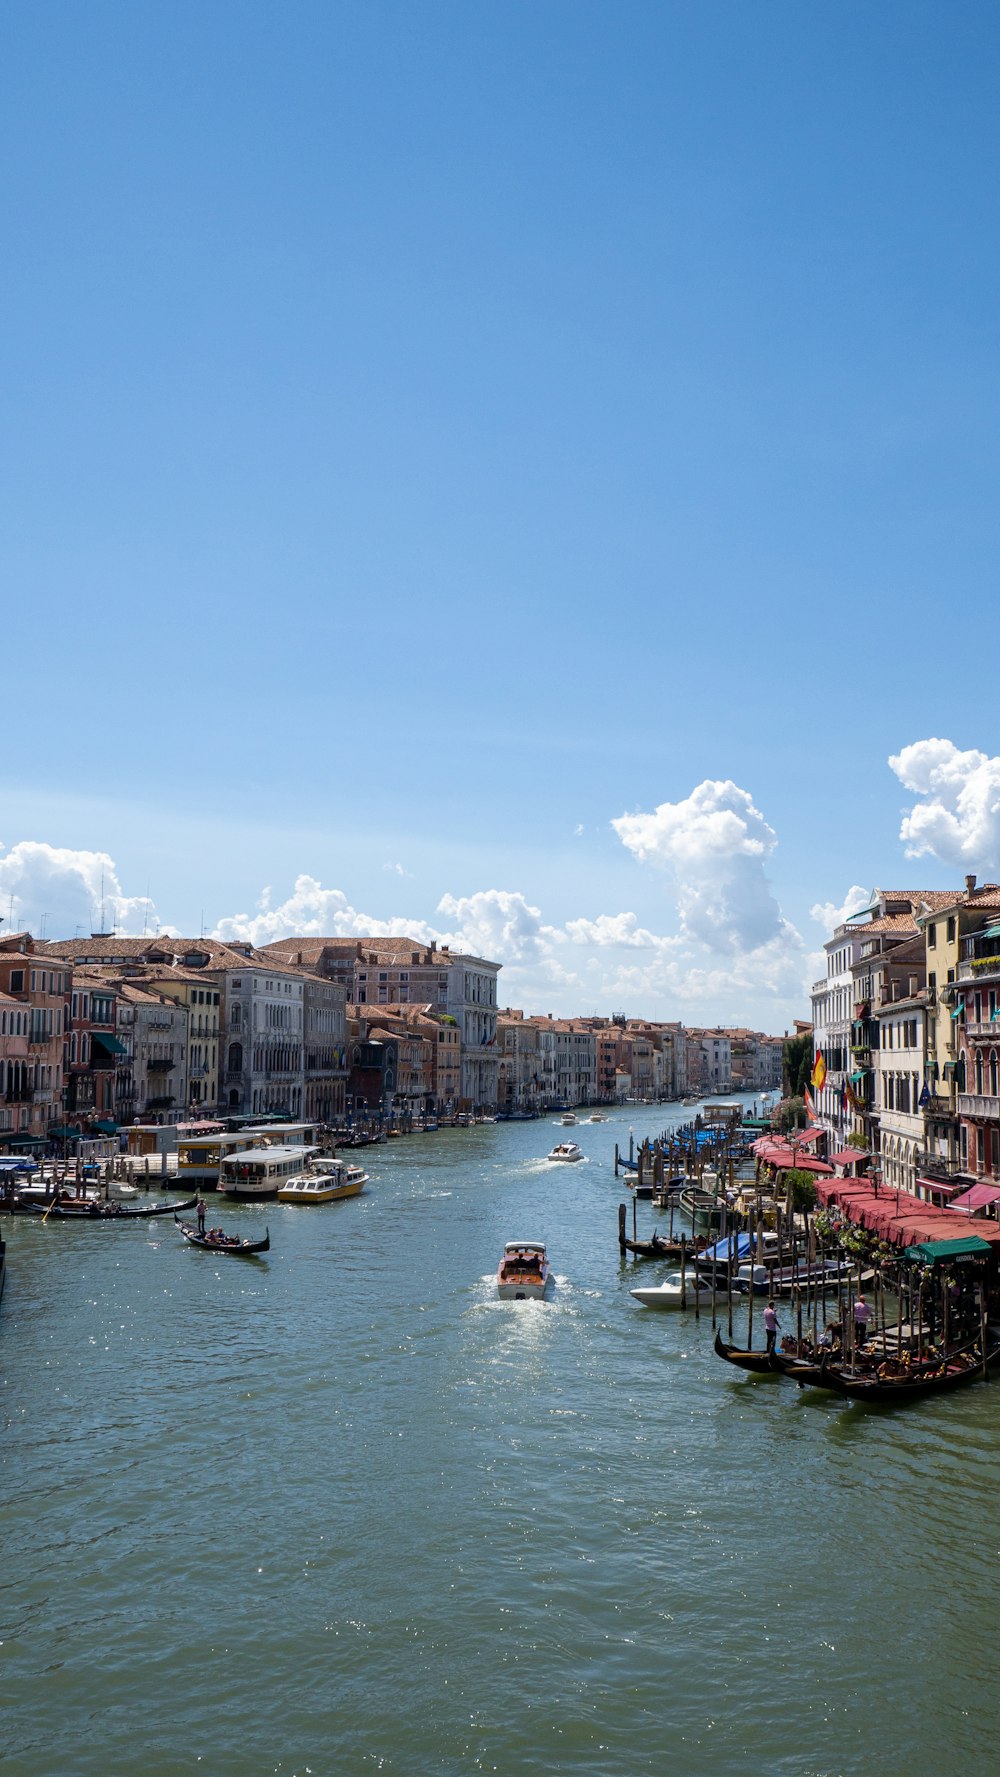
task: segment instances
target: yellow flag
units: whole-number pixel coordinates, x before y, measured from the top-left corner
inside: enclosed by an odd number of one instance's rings
[[[817,1090],[822,1089],[827,1075],[827,1067],[821,1050],[816,1056],[811,1077],[811,1084]]]

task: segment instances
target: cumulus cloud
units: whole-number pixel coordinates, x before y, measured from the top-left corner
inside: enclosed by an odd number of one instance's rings
[[[221,941],[237,940],[258,946],[293,935],[312,936],[349,937],[359,935],[412,937],[427,944],[438,936],[436,930],[423,921],[406,918],[380,919],[354,908],[341,889],[325,889],[316,878],[304,873],[296,877],[291,896],[273,906],[270,887],[264,888],[254,913],[238,913],[221,919],[211,935]]]
[[[27,929],[40,936],[71,936],[101,929],[135,935],[162,930],[154,904],[146,897],[124,895],[114,860],[105,852],[55,847],[39,841],[21,841],[7,850],[0,844],[0,911],[7,930]]]
[[[615,915],[600,915],[594,920],[583,918],[566,921],[566,932],[573,943],[581,945],[651,949],[666,945],[675,945],[679,940],[659,937],[639,925],[636,915],[630,911]]]
[[[889,759],[890,768],[917,800],[902,821],[900,833],[908,857],[934,856],[944,864],[964,869],[970,866],[992,874],[1000,869],[1000,759],[974,749],[962,751],[949,739],[929,738],[908,745]]]
[[[673,877],[682,935],[715,951],[751,951],[790,931],[768,882],[764,866],[778,839],[749,793],[730,780],[704,780],[685,800],[661,803],[652,813],[625,814],[611,823],[624,845],[639,861],[664,867]]]
[[[454,930],[442,935],[442,941],[456,948],[510,963],[544,960],[558,944],[566,942],[565,933],[543,922],[540,909],[530,905],[522,893],[491,889],[460,898],[447,893],[440,901],[436,910],[454,922]]]
[[[814,904],[810,910],[810,915],[827,933],[831,933],[851,916],[869,905],[872,898],[871,891],[856,884],[850,888],[841,903],[827,902]]]

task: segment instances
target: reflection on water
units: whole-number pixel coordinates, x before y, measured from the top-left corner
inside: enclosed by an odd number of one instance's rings
[[[884,1770],[928,1777],[946,1764],[989,1770],[995,1682],[988,1647],[996,1553],[989,1548],[999,1389],[978,1387],[907,1412],[872,1415],[828,1395],[733,1375],[713,1356],[711,1314],[648,1315],[627,1294],[637,1275],[657,1279],[664,1267],[620,1260],[612,1151],[629,1127],[621,1118],[587,1129],[588,1165],[547,1164],[548,1127],[531,1123],[442,1132],[371,1152],[371,1191],[329,1209],[258,1205],[225,1214],[250,1229],[269,1223],[273,1251],[260,1265],[212,1262],[162,1231],[9,1223],[10,1281],[1,1316],[6,1523],[0,1609],[6,1671],[4,1755],[18,1777],[53,1773],[446,1772],[617,1773],[754,1769],[799,1776]],[[500,1302],[493,1268],[506,1238],[544,1238],[557,1274],[545,1301]],[[661,1128],[665,1115],[628,1110],[637,1138]]]

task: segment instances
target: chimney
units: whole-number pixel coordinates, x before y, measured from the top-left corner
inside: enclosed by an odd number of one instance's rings
[[[966,893],[967,897],[971,898],[975,891],[976,885],[976,877],[973,873],[965,876]]]
[[[919,977],[915,974],[910,974],[908,980],[908,997],[912,998],[917,994],[919,987]]]

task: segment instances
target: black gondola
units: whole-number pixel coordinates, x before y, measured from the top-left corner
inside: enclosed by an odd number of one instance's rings
[[[15,1199],[15,1213],[84,1222],[144,1219],[172,1214],[195,1207],[198,1200],[195,1196],[180,1203],[158,1203],[139,1208],[131,1208],[114,1200],[106,1202],[101,1200],[70,1197],[38,1203]]]
[[[622,1235],[619,1242],[621,1249],[641,1258],[657,1258],[679,1263],[682,1257],[682,1248],[679,1242],[664,1239],[655,1233],[649,1241],[633,1240]],[[690,1255],[690,1247],[687,1249]]]
[[[251,1256],[270,1251],[269,1229],[262,1240],[252,1241],[234,1236],[215,1236],[199,1233],[197,1227],[182,1220],[179,1216],[175,1216],[175,1222],[186,1240],[192,1245],[202,1249],[232,1256]]]
[[[909,1378],[852,1373],[842,1369],[827,1369],[821,1385],[847,1398],[875,1405],[890,1405],[911,1402],[936,1394],[947,1392],[983,1377],[985,1369],[1000,1356],[1000,1344],[988,1349],[985,1367],[981,1355],[972,1350],[966,1349],[936,1363],[921,1365]]]
[[[714,1348],[717,1356],[743,1370],[760,1375],[779,1375],[784,1373],[783,1366],[783,1354],[775,1352],[770,1354],[765,1350],[743,1349],[728,1345],[722,1338],[721,1327],[716,1332]]]

